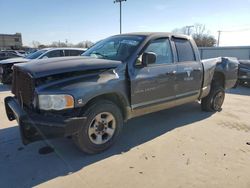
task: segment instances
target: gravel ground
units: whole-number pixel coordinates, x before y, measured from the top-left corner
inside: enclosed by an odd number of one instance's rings
[[[35,186],[42,187],[82,187],[93,188],[99,186],[103,188],[110,187],[141,187],[145,188],[160,187],[164,188],[169,187],[195,187],[200,188],[205,187],[250,188],[250,145],[246,144],[250,141],[250,88],[241,87],[227,91],[223,110],[218,113],[206,113],[201,111],[199,103],[192,103],[131,120],[125,125],[121,139],[109,150],[99,155],[87,155],[80,152],[69,138],[50,140],[56,151],[44,155],[39,153],[39,149],[47,145],[43,141],[23,146],[20,139],[19,131],[16,121],[9,122],[6,117],[4,108],[3,99],[10,94],[9,87],[0,85],[0,132],[0,187],[31,187]]]

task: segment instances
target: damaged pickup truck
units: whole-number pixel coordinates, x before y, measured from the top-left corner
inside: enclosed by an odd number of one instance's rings
[[[131,118],[199,100],[202,110],[215,112],[221,110],[225,95],[225,90],[234,86],[237,80],[238,66],[238,60],[231,58],[218,58],[201,61],[197,47],[193,39],[188,36],[165,33],[131,33],[110,37],[98,43],[86,51],[82,57],[70,57],[39,60],[35,63],[27,63],[15,65],[14,69],[12,90],[13,96],[5,98],[5,104],[7,116],[11,121],[16,119],[19,125],[22,140],[25,145],[38,140],[71,136],[82,151],[89,153],[96,153],[104,151],[112,145],[120,134],[124,123]]]

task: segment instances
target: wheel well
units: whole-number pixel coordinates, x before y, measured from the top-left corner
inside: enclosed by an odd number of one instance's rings
[[[225,88],[225,77],[223,73],[219,72],[215,72],[212,80],[212,86],[216,85],[217,86],[223,86],[221,87]]]
[[[110,93],[106,94],[103,94],[95,97],[88,101],[84,108],[85,109],[87,108],[94,103],[99,100],[108,100],[112,102],[117,105],[120,109],[122,113],[124,121],[125,120],[127,120],[128,115],[126,106],[127,107],[128,105],[126,101],[123,97],[118,94],[114,93]]]

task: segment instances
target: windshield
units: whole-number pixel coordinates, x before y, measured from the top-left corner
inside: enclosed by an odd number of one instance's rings
[[[88,56],[96,58],[105,59],[115,60],[124,61],[138,48],[139,44],[143,41],[145,37],[141,36],[114,36],[101,41],[97,43],[92,47],[82,54],[84,56]]]
[[[37,58],[44,53],[48,51],[49,50],[40,50],[38,51],[33,53],[26,56],[25,58],[30,59],[36,59]]]

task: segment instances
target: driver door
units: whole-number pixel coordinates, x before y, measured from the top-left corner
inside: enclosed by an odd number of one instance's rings
[[[131,76],[131,99],[132,109],[136,109],[141,108],[148,106],[175,100],[175,84],[177,67],[173,61],[172,49],[168,38],[160,38],[150,42],[144,52],[153,52],[156,56],[156,60],[154,64],[149,64],[146,66],[140,66],[141,57],[137,60],[136,67],[134,72]]]

